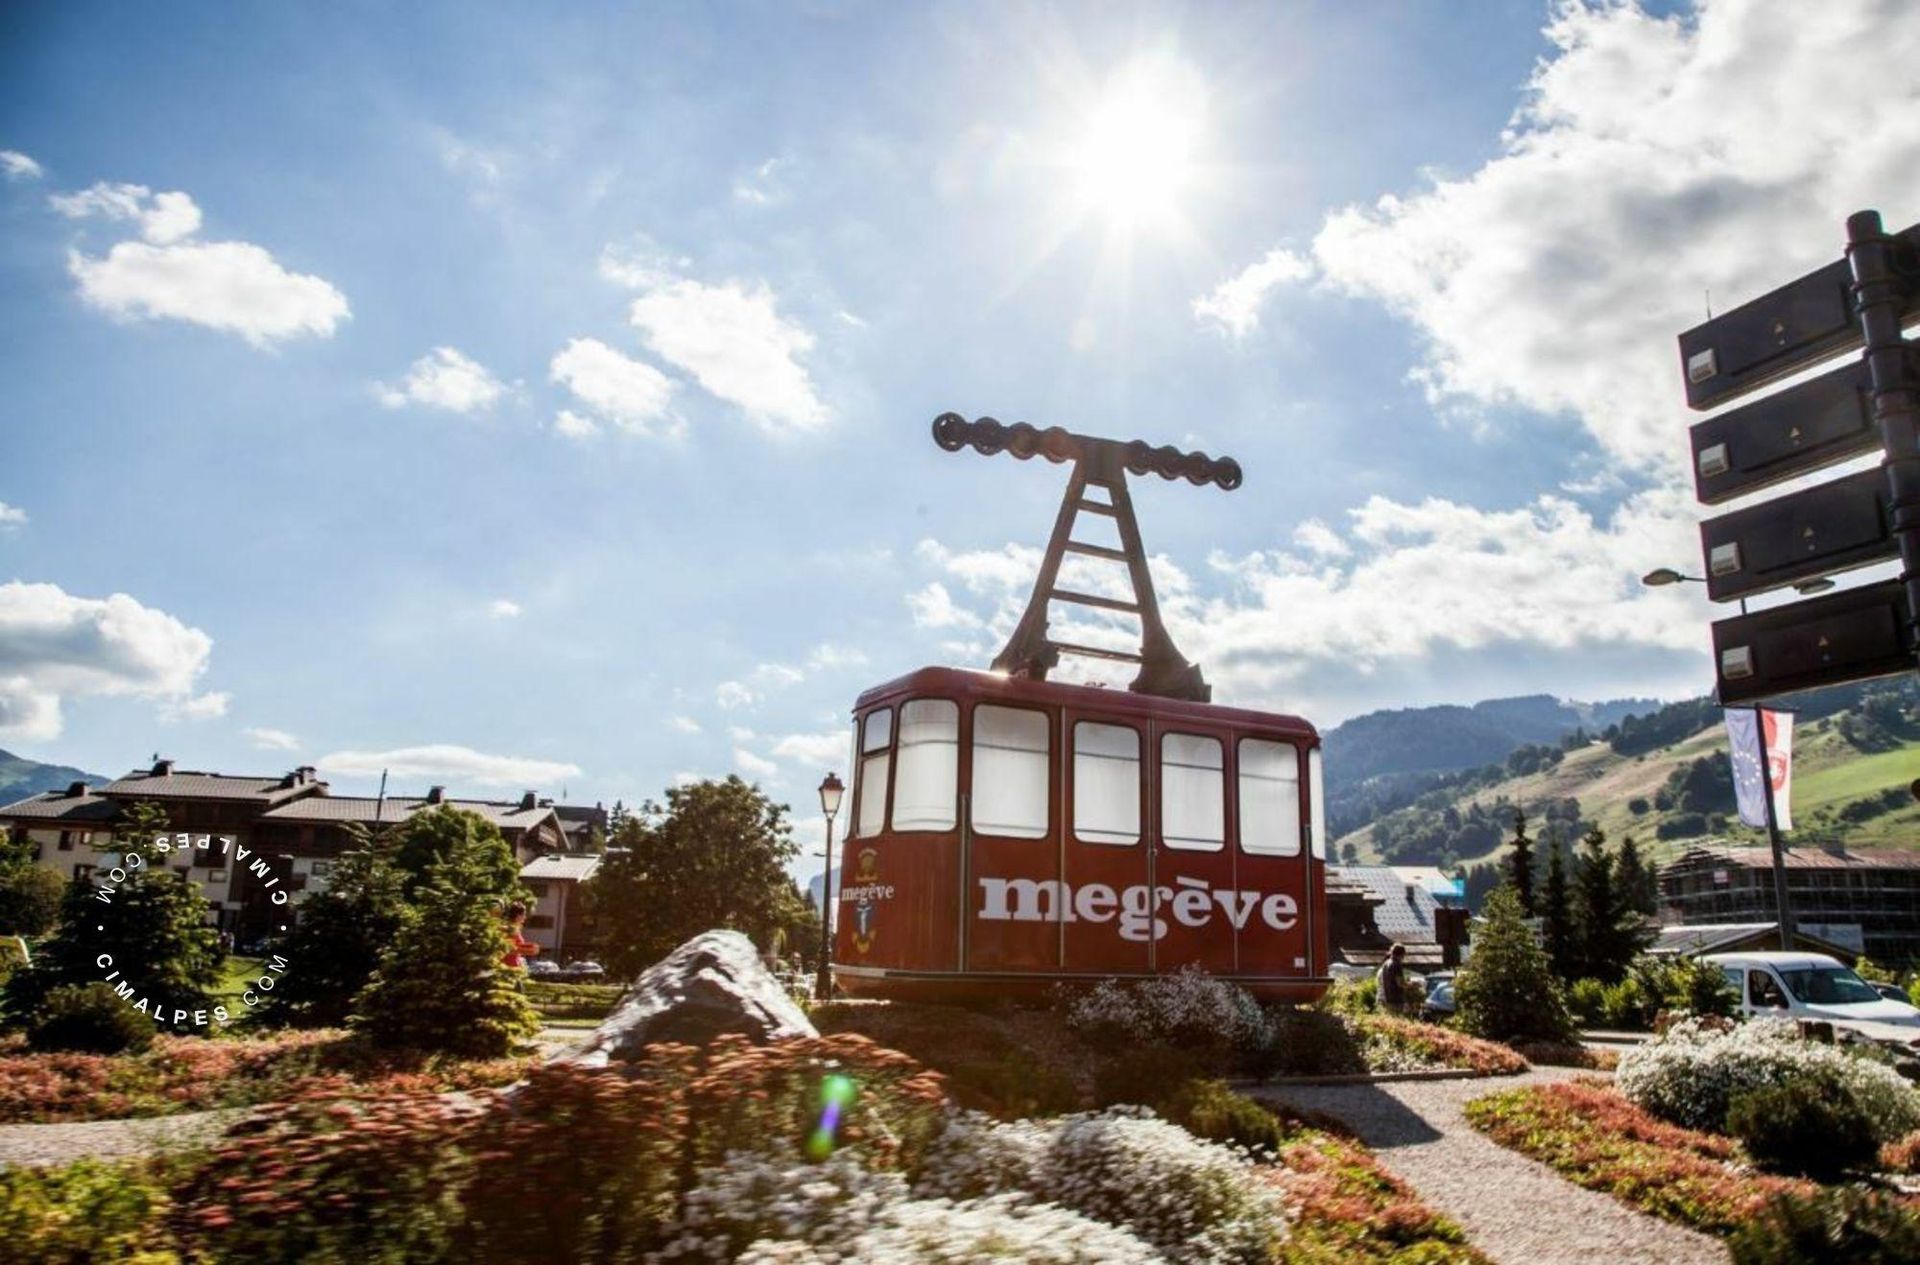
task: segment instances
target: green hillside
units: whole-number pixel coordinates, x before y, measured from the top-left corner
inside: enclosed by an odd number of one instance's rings
[[[1718,710],[1699,700],[1673,705],[1622,736],[1616,726],[1597,739],[1581,734],[1563,744],[1516,749],[1502,764],[1451,776],[1398,809],[1351,829],[1336,840],[1336,854],[1366,861],[1473,866],[1503,854],[1516,805],[1529,815],[1531,835],[1570,838],[1597,824],[1615,842],[1630,833],[1647,853],[1662,859],[1708,839],[1730,843],[1764,843],[1764,832],[1741,826],[1734,810],[1725,734]],[[1907,788],[1920,771],[1920,724],[1911,701],[1910,684],[1864,690],[1850,706],[1813,717],[1804,710],[1797,726],[1793,807],[1795,820],[1789,843],[1920,848],[1920,807]],[[1650,745],[1664,727],[1685,735],[1661,745]]]

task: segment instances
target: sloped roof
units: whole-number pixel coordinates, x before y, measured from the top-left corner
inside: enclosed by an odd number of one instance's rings
[[[1782,855],[1787,869],[1839,869],[1876,868],[1910,870],[1920,869],[1920,853],[1904,849],[1877,848],[1828,850],[1820,847],[1786,847]],[[1772,855],[1769,847],[1716,845],[1703,848],[1692,848],[1660,867],[1663,871],[1679,867],[1692,868],[1732,867],[1771,869]]]
[[[0,817],[82,825],[109,824],[118,812],[118,804],[92,791],[75,797],[64,791],[50,791],[38,794],[0,808]]]
[[[1778,923],[1773,921],[1742,923],[1673,925],[1660,927],[1656,938],[1646,952],[1657,955],[1700,956],[1719,952],[1759,935],[1777,937]],[[1795,925],[1795,939],[1826,948],[1841,950],[1844,957],[1861,953],[1860,946],[1849,946],[1831,937],[1831,930],[1823,925],[1818,932],[1804,925]]]
[[[474,813],[504,831],[522,831],[537,827],[544,821],[557,818],[552,807],[523,808],[518,801],[509,802],[447,799],[435,803],[419,797],[388,797],[383,801],[375,797],[313,795],[280,805],[261,815],[261,821],[283,823],[359,823],[371,825],[377,820],[385,824],[398,822],[423,809],[444,806]]]
[[[227,775],[195,771],[178,771],[156,774],[149,770],[135,770],[102,788],[100,794],[121,799],[186,799],[259,800],[276,803],[313,794],[323,783],[309,780],[289,784],[288,776]]]
[[[534,859],[522,867],[520,877],[524,879],[582,881],[591,878],[599,867],[603,858],[597,854],[580,855],[564,854],[549,854]]]
[[[1362,888],[1381,902],[1375,910],[1375,923],[1382,934],[1395,941],[1410,943],[1430,943],[1436,941],[1435,918],[1436,900],[1423,884],[1409,882],[1389,866],[1331,865],[1327,867],[1329,881],[1340,879]]]

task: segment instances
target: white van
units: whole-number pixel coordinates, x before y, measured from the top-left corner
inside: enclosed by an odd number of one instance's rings
[[[1920,1008],[1883,997],[1860,977],[1831,957],[1815,953],[1774,951],[1707,955],[1702,960],[1720,967],[1739,994],[1743,1013],[1747,1015],[1920,1029]]]

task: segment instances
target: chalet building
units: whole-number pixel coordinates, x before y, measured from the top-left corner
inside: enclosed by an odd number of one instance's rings
[[[176,769],[171,760],[160,760],[94,791],[82,783],[0,807],[0,828],[34,848],[36,861],[68,879],[86,879],[119,863],[112,832],[122,812],[133,803],[150,800],[166,810],[171,831],[211,837],[212,847],[172,853],[168,861],[176,873],[197,883],[214,911],[218,927],[245,941],[278,925],[279,908],[270,903],[275,887],[287,889],[295,905],[309,892],[323,889],[333,863],[351,842],[350,824],[376,828],[442,804],[479,814],[500,829],[521,864],[567,848],[568,836],[556,805],[529,792],[517,801],[459,799],[434,786],[425,797],[336,797],[308,765],[276,777],[228,775]],[[217,841],[226,835],[236,842],[224,853]],[[237,855],[242,847],[257,855],[242,864]],[[261,876],[251,864],[257,858],[268,871]]]
[[[541,947],[541,955],[557,963],[597,957],[601,943],[593,920],[586,911],[581,886],[596,873],[603,859],[600,854],[553,853],[534,858],[521,868],[521,883],[533,893],[534,901],[522,930],[525,937]]]
[[[1852,947],[1880,963],[1902,963],[1920,959],[1920,853],[1896,849],[1848,849],[1836,844],[1812,848],[1788,848],[1785,855],[1788,901],[1795,928],[1828,943]],[[1771,849],[1764,847],[1692,848],[1659,869],[1661,921],[1683,925],[1777,923]]]
[[[1435,867],[1328,865],[1326,882],[1330,940],[1336,958],[1352,967],[1377,968],[1395,943],[1403,945],[1408,968],[1427,971],[1458,966],[1467,937],[1467,918],[1464,897],[1457,884]]]

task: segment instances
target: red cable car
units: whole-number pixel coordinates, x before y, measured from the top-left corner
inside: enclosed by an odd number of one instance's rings
[[[842,845],[832,975],[844,994],[936,1000],[1031,995],[1061,981],[1141,978],[1195,965],[1270,1000],[1311,1001],[1328,987],[1324,816],[1318,732],[1301,718],[1214,705],[1199,669],[1181,658],[1162,625],[1126,487],[1128,471],[1235,488],[1242,480],[1237,462],[1208,456],[945,414],[933,426],[938,444],[1075,464],[1027,612],[990,673],[927,667],[864,692],[855,705],[855,764],[847,836]],[[1047,612],[1058,601],[1138,617],[1140,652],[1050,640]],[[1127,566],[1133,600],[1059,588],[1059,569],[1066,553]],[[1063,653],[1138,663],[1139,673],[1127,690],[1047,681]],[[1114,520],[1119,549],[1073,539],[1081,513]]]

